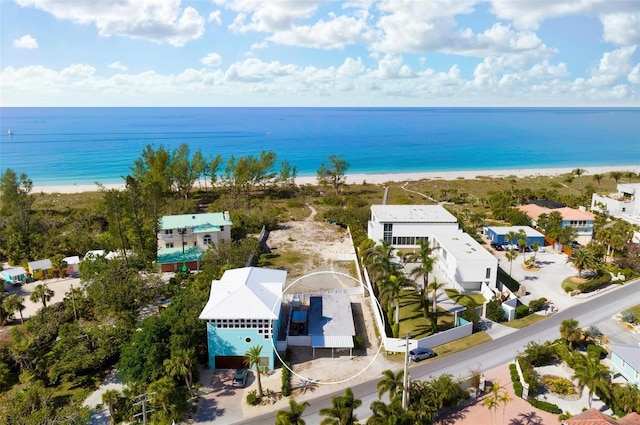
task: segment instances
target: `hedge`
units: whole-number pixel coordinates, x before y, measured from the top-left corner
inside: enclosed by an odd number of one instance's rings
[[[588,280],[587,282],[582,283],[577,286],[577,289],[584,293],[589,293],[608,285],[611,280],[611,275],[607,273],[596,278]]]
[[[558,414],[562,413],[562,410],[555,404],[543,401],[538,400],[532,397],[531,396],[528,400],[528,401],[532,406],[547,412],[554,414]]]
[[[518,382],[514,382],[513,385],[514,392],[517,397],[522,398],[523,392],[523,385],[521,382],[517,381]]]
[[[529,306],[525,305],[521,305],[516,308],[516,313],[515,315],[516,319],[522,318],[527,316],[530,314],[530,310]]]

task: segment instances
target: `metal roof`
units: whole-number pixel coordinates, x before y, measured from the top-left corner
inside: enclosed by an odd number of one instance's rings
[[[310,298],[309,319],[309,335],[314,336],[334,337],[345,336],[352,337],[355,333],[355,328],[349,295],[345,294],[324,294],[321,296],[313,296]]]
[[[28,262],[29,267],[33,270],[47,270],[52,268],[51,260],[47,259],[43,259],[45,260],[40,260]]]
[[[63,258],[63,261],[66,262],[67,265],[78,264],[80,263],[80,259],[79,256],[69,256],[71,257],[67,257]]]
[[[311,344],[312,348],[354,348],[353,336],[330,336],[319,335],[311,337]]]
[[[516,233],[523,229],[528,237],[544,237],[544,235],[538,231],[529,226],[490,226],[486,228],[493,231],[497,235],[505,235],[512,231]]]
[[[370,208],[376,217],[378,222],[403,222],[426,223],[457,223],[457,218],[441,206],[437,205],[374,205]]]
[[[163,230],[183,228],[191,228],[195,231],[211,231],[215,229],[218,230],[220,226],[230,226],[233,224],[226,213],[206,213],[204,214],[187,214],[179,215],[163,216],[160,221],[160,229]]]
[[[20,276],[26,274],[26,270],[22,267],[12,267],[14,268],[5,269],[1,271],[5,276],[14,277]]]
[[[630,366],[636,371],[640,373],[640,346],[634,345],[610,344],[609,347],[617,356]]]
[[[287,272],[283,270],[266,269],[255,267],[246,267],[225,271],[221,279],[212,281],[210,298],[198,318],[205,320],[230,319],[262,319],[275,320],[279,317],[282,298],[282,293],[286,278]]]
[[[158,249],[157,256],[157,264],[170,264],[183,262],[183,254],[182,247],[176,247],[172,248],[162,248]],[[199,251],[197,247],[185,247],[184,254],[184,261],[189,262],[196,261],[200,261],[205,253],[200,251]]]

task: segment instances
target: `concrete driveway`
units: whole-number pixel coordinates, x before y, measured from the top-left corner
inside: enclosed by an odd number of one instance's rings
[[[71,287],[78,288],[81,286],[79,278],[56,278],[52,279],[41,280],[25,284],[19,287],[13,288],[5,294],[8,295],[15,293],[24,298],[24,302],[25,308],[22,313],[25,320],[30,317],[36,314],[39,309],[43,306],[42,302],[33,303],[29,298],[31,293],[37,285],[41,284],[45,285],[54,292],[54,294],[50,301],[47,302],[47,306],[63,301],[65,294],[69,291]],[[15,311],[15,317],[19,322],[20,318],[19,313]]]

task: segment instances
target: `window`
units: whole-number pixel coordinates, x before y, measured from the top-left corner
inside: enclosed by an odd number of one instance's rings
[[[486,279],[490,279],[491,277],[491,268],[486,268]]]
[[[383,233],[383,239],[385,242],[392,243],[393,224],[387,223],[384,224]]]
[[[173,248],[174,246],[174,244],[172,243],[166,243],[165,246],[167,248]]]
[[[184,246],[188,245],[187,244],[187,242],[183,241],[182,244]]]
[[[165,231],[165,235],[172,235],[173,233],[173,229],[166,229]]]
[[[212,240],[211,236],[207,234],[207,235],[204,236],[203,241],[206,246],[207,244],[207,246],[211,244]]]
[[[245,342],[247,343],[251,343],[251,341],[252,341],[250,337],[246,337],[248,338],[245,338]]]
[[[224,231],[224,226],[221,226],[219,227],[221,232]]]

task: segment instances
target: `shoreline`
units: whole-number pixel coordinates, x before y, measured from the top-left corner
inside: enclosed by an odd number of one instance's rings
[[[433,180],[448,180],[467,179],[472,180],[478,177],[490,177],[501,178],[511,176],[518,178],[546,176],[553,176],[570,173],[574,169],[583,167],[560,167],[556,168],[537,168],[478,170],[438,171],[412,172],[386,173],[347,173],[346,184],[361,184],[365,182],[371,184],[380,184],[422,180],[428,179]],[[68,194],[100,191],[97,184],[54,185],[33,185],[32,193],[52,193]],[[628,165],[624,166],[613,165],[605,166],[584,167],[585,172],[582,176],[591,176],[595,174],[604,174],[614,171],[640,171],[640,165]],[[313,176],[304,176],[295,178],[296,185],[317,184],[317,178]],[[124,189],[124,183],[101,184],[106,189]]]

